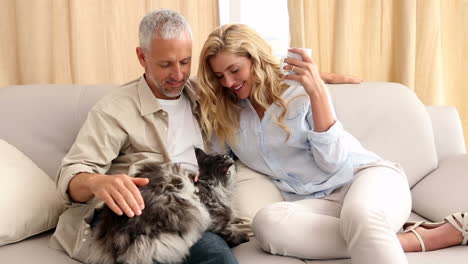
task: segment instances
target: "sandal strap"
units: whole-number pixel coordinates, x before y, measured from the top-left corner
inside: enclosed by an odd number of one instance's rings
[[[455,213],[449,216],[445,217],[446,220],[459,231],[460,231],[463,236],[463,240],[461,244],[462,245],[467,245],[468,243],[468,213],[464,213],[458,212],[460,213]]]
[[[410,231],[415,229],[420,226],[420,225],[424,223],[424,221],[410,221],[406,223],[403,226],[403,232],[410,232]]]
[[[421,224],[425,224],[424,223],[423,221],[417,221],[415,222],[406,222],[408,223],[404,225],[404,233],[412,232],[416,237],[419,242],[421,247],[421,251],[424,252],[426,251],[425,243],[420,235],[416,230],[416,228],[420,226]]]
[[[426,252],[426,249],[425,244],[422,238],[418,232],[414,229],[409,229],[408,231],[412,232],[415,235],[419,242],[421,247],[421,250],[422,252]]]

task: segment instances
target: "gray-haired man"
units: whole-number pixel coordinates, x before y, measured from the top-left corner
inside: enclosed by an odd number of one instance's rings
[[[63,160],[57,181],[58,188],[64,200],[70,207],[60,218],[56,231],[51,240],[51,246],[65,251],[72,257],[81,261],[86,261],[90,245],[91,234],[90,225],[96,206],[104,201],[115,213],[132,217],[140,215],[144,209],[144,202],[137,186],[148,184],[148,179],[130,177],[146,162],[183,162],[197,164],[193,146],[204,147],[197,116],[198,112],[197,96],[189,79],[192,53],[192,44],[191,29],[185,18],[176,12],[169,10],[158,10],[146,15],[141,22],[139,32],[140,46],[135,49],[140,63],[144,67],[145,73],[141,78],[127,84],[101,99],[91,110],[72,147]],[[199,241],[193,245],[186,263],[237,263],[228,246],[220,237],[212,233],[205,233]]]

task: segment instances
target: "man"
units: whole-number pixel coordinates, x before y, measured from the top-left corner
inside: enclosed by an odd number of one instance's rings
[[[158,10],[145,16],[141,22],[139,32],[140,46],[136,50],[138,58],[145,71],[144,76],[127,84],[101,99],[91,110],[72,147],[63,160],[57,181],[58,188],[65,202],[71,206],[61,217],[51,241],[52,246],[64,250],[72,257],[84,262],[89,251],[90,225],[96,206],[103,200],[116,214],[136,217],[144,211],[144,203],[138,187],[148,183],[148,179],[130,177],[145,163],[150,162],[166,163],[170,161],[197,164],[193,146],[203,147],[203,141],[196,116],[198,112],[197,96],[189,79],[192,53],[192,42],[191,29],[184,17],[172,10]],[[191,249],[186,263],[237,263],[228,246],[219,236],[207,232]]]
[[[130,177],[144,164],[148,162],[164,163],[169,162],[179,162],[197,164],[193,146],[203,147],[203,140],[198,123],[198,97],[189,78],[192,52],[192,35],[190,27],[185,18],[176,12],[169,10],[158,10],[146,15],[141,22],[139,30],[140,45],[136,50],[139,61],[145,71],[142,77],[123,86],[102,98],[90,111],[86,120],[68,154],[64,157],[57,181],[57,187],[65,202],[69,207],[60,218],[55,232],[51,240],[51,246],[66,251],[71,257],[81,261],[85,261],[89,251],[91,235],[90,224],[93,217],[95,208],[105,203],[117,214],[135,218],[141,214],[145,206],[138,187],[148,184],[148,179]],[[186,263],[238,263],[226,243],[217,235],[207,232],[191,249]],[[327,75],[328,81],[351,81],[342,76]]]

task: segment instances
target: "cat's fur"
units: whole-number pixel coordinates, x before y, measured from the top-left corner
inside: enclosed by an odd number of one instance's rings
[[[232,247],[249,240],[247,234],[238,230],[233,224],[237,222],[230,207],[231,181],[229,168],[233,165],[233,161],[230,157],[223,155],[207,155],[200,149],[196,148],[196,154],[199,165],[199,177],[198,182],[194,183],[194,173],[175,164],[169,163],[161,165],[149,164],[139,171],[135,176],[150,179],[149,184],[139,187],[145,203],[145,208],[140,216],[129,218],[125,215],[119,216],[113,212],[106,206],[101,210],[96,212],[92,225],[94,239],[88,263],[98,264],[125,263],[152,264],[155,260],[161,263],[181,263],[189,254],[190,247],[201,238],[202,234],[207,230],[217,233]]]

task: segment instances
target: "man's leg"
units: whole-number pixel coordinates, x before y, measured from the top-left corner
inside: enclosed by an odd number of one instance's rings
[[[222,238],[215,234],[210,232],[205,232],[200,240],[191,247],[190,251],[190,255],[184,263],[187,264],[238,264],[237,260],[233,255],[230,248]]]

